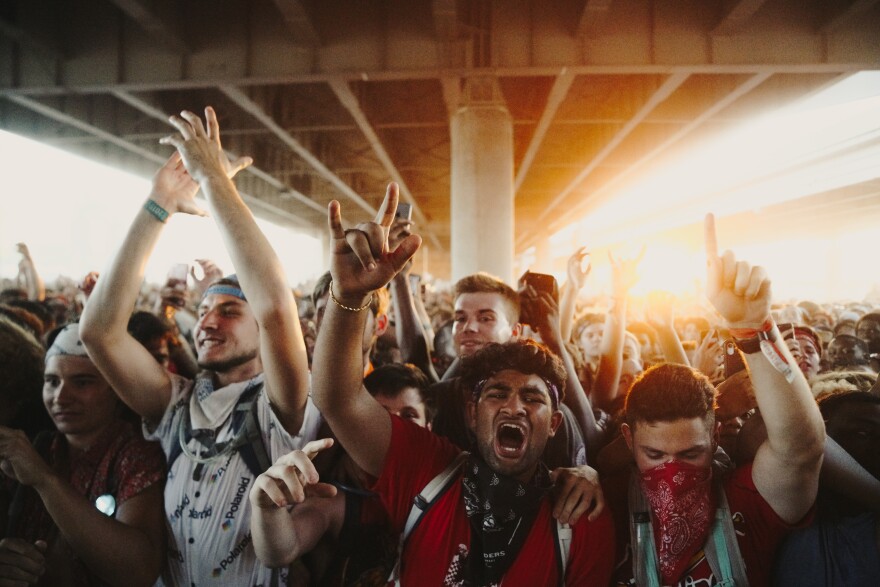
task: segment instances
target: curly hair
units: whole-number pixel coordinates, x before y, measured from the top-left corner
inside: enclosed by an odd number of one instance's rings
[[[626,398],[625,409],[625,421],[632,428],[638,422],[668,422],[680,419],[703,418],[710,427],[714,425],[714,416],[716,391],[707,377],[698,371],[686,366],[671,363],[654,366],[643,373],[633,384]]]
[[[484,272],[481,272],[460,278],[454,285],[454,297],[457,299],[460,295],[468,293],[493,293],[501,295],[507,303],[509,311],[508,314],[508,319],[511,324],[515,324],[519,321],[520,313],[520,298],[516,291],[511,287],[498,278]]]
[[[488,345],[472,355],[462,359],[461,372],[461,381],[465,389],[474,390],[480,382],[503,370],[514,370],[527,375],[535,374],[548,383],[554,385],[559,392],[559,402],[564,396],[564,388],[567,375],[561,360],[544,346],[531,340],[517,340],[501,344],[495,343]],[[554,403],[554,408],[559,407]]]

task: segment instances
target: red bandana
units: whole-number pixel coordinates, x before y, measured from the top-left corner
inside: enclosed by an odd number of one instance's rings
[[[675,461],[671,461],[641,473],[641,484],[653,514],[655,543],[663,585],[674,585],[694,556],[704,545],[709,533],[716,505],[711,487],[712,467],[703,468]]]

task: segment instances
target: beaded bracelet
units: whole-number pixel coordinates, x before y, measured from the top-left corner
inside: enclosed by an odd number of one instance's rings
[[[372,303],[374,294],[371,291],[370,297],[366,304],[358,308],[353,308],[342,304],[335,296],[332,289],[333,281],[331,280],[328,288],[331,300],[338,306],[343,309],[352,312],[359,312],[369,308]]]

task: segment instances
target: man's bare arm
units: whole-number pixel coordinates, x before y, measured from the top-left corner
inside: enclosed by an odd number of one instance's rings
[[[82,340],[95,364],[124,402],[148,422],[159,422],[171,397],[171,381],[167,372],[140,343],[127,332],[127,323],[138,297],[147,261],[166,225],[142,207],[138,212],[126,236],[109,269],[103,273],[90,296],[81,318],[80,333]],[[176,152],[156,174],[149,199],[171,214],[178,212],[204,214],[195,206],[194,197],[199,188],[186,173],[179,156]]]
[[[398,201],[397,184],[391,184],[375,221],[361,224],[347,231],[343,229],[339,202],[331,202],[329,209],[329,223],[332,241],[330,299],[327,305],[313,357],[313,397],[316,404],[356,464],[371,475],[378,476],[381,472],[391,439],[391,420],[386,410],[362,386],[363,371],[361,341],[372,292],[386,285],[416,251],[421,242],[419,236],[409,235],[393,252],[387,247],[388,232],[393,221]]]
[[[302,424],[308,395],[308,368],[306,350],[293,293],[288,284],[280,260],[254,219],[231,180],[230,165],[236,171],[251,164],[247,157],[230,164],[221,146],[219,126],[213,108],[205,109],[206,128],[198,116],[190,112],[183,112],[180,117],[172,117],[171,121],[181,133],[163,140],[178,149],[190,174],[201,186],[246,297],[260,327],[260,353],[270,401],[284,427],[292,434],[297,434]]]
[[[775,347],[778,358],[792,370],[788,378],[770,362],[763,352],[745,353],[757,402],[767,430],[767,438],[758,449],[753,465],[752,475],[756,488],[779,516],[789,523],[796,523],[808,512],[816,497],[825,439],[824,424],[808,385],[780,335]],[[748,329],[762,330],[770,317],[771,292],[769,279],[763,269],[735,259],[732,252],[726,250],[722,257],[718,255],[714,219],[710,214],[706,220],[706,246],[708,265],[707,296],[721,315],[726,319],[735,335],[737,330]]]

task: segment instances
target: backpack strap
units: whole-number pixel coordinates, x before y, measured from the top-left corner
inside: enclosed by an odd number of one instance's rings
[[[628,495],[630,538],[630,544],[632,555],[632,570],[635,584],[641,587],[659,587],[659,567],[654,540],[650,507],[638,482],[637,472],[633,471],[630,476]]]
[[[264,386],[260,383],[253,391],[249,390],[242,396],[249,395],[247,399],[240,400],[233,415],[233,430],[242,418],[238,414],[243,414],[245,431],[238,449],[240,455],[255,478],[268,469],[272,464],[264,443],[257,415],[258,405],[258,393]]]
[[[403,531],[400,536],[397,561],[389,577],[388,581],[396,586],[400,586],[400,575],[402,556],[406,540],[430,508],[446,491],[457,477],[457,475],[470,453],[466,451],[462,451],[448,464],[446,468],[430,481],[415,498]]]
[[[737,540],[725,492],[716,474],[713,486],[719,499],[709,538],[703,548],[707,561],[719,587],[749,587],[744,561]],[[659,569],[652,525],[651,510],[637,479],[637,473],[633,472],[630,477],[628,500],[630,513],[630,542],[632,553],[632,572],[637,586],[644,587],[659,587]]]
[[[706,558],[715,577],[720,579],[718,583],[718,587],[748,587],[749,583],[743,558],[738,543],[725,492],[719,487],[719,501],[711,533],[711,538],[704,547]]]
[[[570,553],[572,538],[572,530],[570,525],[566,523],[562,523],[555,519],[554,530],[556,540],[555,549],[559,579],[559,586],[565,586],[565,575],[568,563]]]
[[[263,389],[265,383],[261,382],[246,389],[240,396],[232,413],[231,429],[240,431],[235,438],[228,441],[234,443],[233,450],[238,451],[251,473],[256,477],[271,466],[271,462],[263,440],[257,416],[259,392]],[[182,446],[188,444],[192,437],[192,425],[189,409],[189,399],[182,402],[181,411],[182,425],[178,427],[178,435],[177,442],[172,442],[167,461],[167,469],[169,473],[174,463],[183,451]],[[203,465],[199,463],[194,474],[197,481],[201,478],[201,472]]]

